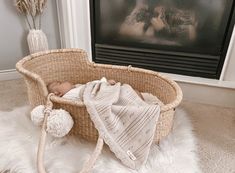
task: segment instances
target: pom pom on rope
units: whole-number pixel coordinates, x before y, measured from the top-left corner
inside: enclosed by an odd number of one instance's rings
[[[72,128],[74,123],[72,118],[70,114],[66,111],[62,109],[54,109],[50,114],[50,115],[47,120],[47,127],[46,131],[50,134],[55,137],[62,137],[68,134],[69,132]]]
[[[45,107],[44,105],[40,105],[36,107],[31,111],[31,119],[34,125],[41,126],[43,122],[44,118],[44,113]]]
[[[50,114],[47,119],[47,127],[46,131],[50,134],[55,137],[62,137],[68,134],[69,132],[72,128],[74,123],[72,118],[70,114],[66,111],[62,109],[52,109],[54,110],[50,110]],[[47,111],[44,105],[40,105],[36,107],[31,111],[31,119],[34,125],[41,126],[43,123],[45,111]]]

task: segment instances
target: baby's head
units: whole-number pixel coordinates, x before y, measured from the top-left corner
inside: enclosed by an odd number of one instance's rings
[[[47,85],[47,86],[49,93],[54,93],[56,95],[61,97],[62,96],[69,91],[74,88],[74,85],[69,82],[65,82],[55,81],[56,82],[52,82]]]

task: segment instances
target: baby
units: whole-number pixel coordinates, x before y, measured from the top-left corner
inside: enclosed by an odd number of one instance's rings
[[[66,81],[64,82],[56,81],[48,84],[47,86],[49,93],[53,93],[58,96],[61,97],[74,100],[82,100],[82,96],[85,86],[84,84],[78,84],[74,85],[71,83]],[[102,79],[93,81],[94,82],[106,82],[110,84],[111,85],[115,85],[116,83],[116,81],[112,79],[111,80],[107,80],[107,79],[103,77]],[[139,91],[135,90],[136,92],[140,97],[140,98],[144,100],[143,97]]]
[[[85,85],[83,84],[78,84],[74,85],[71,83],[66,81],[62,82],[58,81],[56,81],[49,83],[47,86],[49,93],[53,93],[58,96],[61,97],[74,100],[82,100],[82,96],[84,89]],[[113,85],[117,83],[113,80],[105,80],[107,79],[103,77],[101,80],[96,80],[92,82],[107,82],[111,85]]]

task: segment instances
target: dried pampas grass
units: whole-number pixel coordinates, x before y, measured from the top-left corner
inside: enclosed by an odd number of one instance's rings
[[[41,16],[43,12],[47,2],[47,0],[16,0],[16,2],[15,4],[18,11],[25,16],[27,23],[30,29],[40,29],[41,27]],[[36,21],[38,18],[38,26],[37,28]],[[31,21],[30,19],[31,17]],[[31,24],[32,22],[32,26]]]

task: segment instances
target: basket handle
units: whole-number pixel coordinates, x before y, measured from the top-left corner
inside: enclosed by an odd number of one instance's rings
[[[54,94],[49,94],[47,98],[46,109],[45,107],[44,114],[44,118],[41,131],[41,134],[38,147],[37,158],[37,164],[38,172],[41,173],[46,173],[45,168],[43,162],[44,158],[44,154],[46,141],[47,134],[46,129],[47,119],[52,109],[53,105],[53,104],[50,99],[50,97]]]
[[[46,127],[47,121],[48,116],[49,116],[51,111],[52,111],[53,104],[51,100],[49,98],[55,94],[50,93],[47,98],[46,108],[44,112],[44,118],[42,127],[41,132],[41,134],[38,146],[37,157],[37,168],[39,173],[46,173],[46,171],[44,165],[44,157],[45,147],[47,135]],[[90,173],[92,168],[93,167],[103,148],[104,143],[103,139],[99,136],[95,149],[89,159],[90,160],[87,160],[82,169],[79,173]]]

